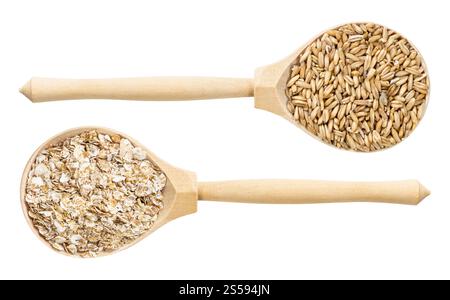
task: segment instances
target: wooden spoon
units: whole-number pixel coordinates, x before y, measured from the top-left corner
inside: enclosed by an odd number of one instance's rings
[[[164,207],[151,230],[125,248],[129,247],[163,225],[177,218],[197,212],[197,200],[229,202],[276,204],[302,204],[342,202],[377,202],[416,205],[431,193],[416,180],[409,180],[385,182],[343,182],[283,179],[247,180],[241,180],[214,182],[197,182],[195,173],[174,167],[159,158],[131,137],[110,129],[86,127],[71,129],[55,136],[44,143],[32,155],[25,168],[21,183],[21,204],[27,220],[34,232],[48,245],[32,224],[25,199],[28,174],[36,158],[43,150],[68,138],[90,130],[95,130],[100,133],[111,135],[116,134],[128,139],[136,146],[145,150],[152,161],[166,174],[167,182],[164,192]]]
[[[394,145],[404,138],[413,130],[423,114],[426,106],[412,117],[408,116],[408,111],[403,112],[405,124],[412,119],[416,120],[399,130],[397,117],[387,112],[387,116],[393,118],[396,132],[390,136],[378,132],[371,135],[369,130],[362,139],[358,137],[359,145],[354,144],[355,136],[347,138],[351,141],[331,141],[325,125],[320,128],[307,127],[316,124],[321,125],[322,120],[314,120],[307,126],[299,121],[298,113],[294,114],[294,107],[291,102],[288,110],[288,98],[286,94],[286,89],[292,66],[299,61],[298,57],[317,39],[313,39],[311,42],[302,47],[286,58],[274,64],[262,67],[256,70],[254,79],[240,78],[177,77],[122,78],[116,79],[65,79],[33,78],[24,85],[20,91],[33,102],[39,102],[75,99],[117,99],[140,100],[186,100],[220,98],[249,97],[254,96],[256,108],[262,109],[278,115],[292,122],[314,137],[318,138],[328,144],[343,148],[361,151],[374,151]],[[324,105],[320,104],[320,112],[310,109],[306,114],[317,116],[322,116],[324,111]],[[350,125],[341,124],[337,133],[340,139]],[[385,122],[383,127],[391,128],[389,122]],[[369,88],[375,84],[367,82],[365,86]],[[350,134],[355,133],[355,129],[351,126]],[[371,147],[372,140],[376,141],[377,145]],[[426,70],[425,62],[422,62],[421,67]],[[328,131],[334,126],[329,123]],[[361,110],[356,109],[355,113],[360,114]],[[390,82],[391,86],[395,87],[395,82]],[[373,124],[373,120],[365,119]],[[341,84],[347,84],[341,79]],[[323,115],[329,115],[329,110]],[[322,37],[322,33],[315,38]],[[352,76],[348,76],[350,83]],[[353,87],[346,87],[347,91]],[[387,91],[388,87],[382,87]],[[367,101],[373,101],[372,97]],[[428,93],[425,102],[427,103]],[[414,50],[419,53],[415,47]]]

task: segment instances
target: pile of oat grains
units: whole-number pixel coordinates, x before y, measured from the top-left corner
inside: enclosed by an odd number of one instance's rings
[[[367,23],[365,24],[348,24],[326,32],[304,49],[291,67],[286,92],[288,97],[287,108],[294,118],[295,122],[325,142],[340,148],[367,152],[390,147],[400,142],[414,130],[421,119],[425,109],[429,86],[429,81],[423,61],[416,49],[405,39],[397,33],[380,25]]]

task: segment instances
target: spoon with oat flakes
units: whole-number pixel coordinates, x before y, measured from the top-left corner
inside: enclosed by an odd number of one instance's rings
[[[415,129],[425,112],[429,93],[429,79],[425,64],[417,49],[406,39],[396,32],[383,26],[371,23],[349,23],[322,33],[291,55],[277,63],[256,69],[255,79],[233,78],[179,77],[159,77],[116,79],[63,79],[33,78],[22,87],[21,92],[33,102],[39,102],[69,99],[119,99],[142,100],[185,100],[219,98],[254,97],[256,107],[276,114],[292,122],[313,136],[330,145],[343,149],[366,152],[388,148],[401,142]]]
[[[243,180],[216,182],[197,182],[195,174],[169,165],[132,138],[113,130],[101,128],[76,128],[64,132],[47,141],[34,152],[24,170],[21,186],[21,203],[27,220],[33,230],[47,245],[61,253],[82,257],[92,257],[106,255],[129,247],[163,225],[179,217],[196,212],[198,200],[250,203],[281,204],[293,204],[347,202],[379,202],[416,205],[430,193],[416,180],[384,182],[341,182],[285,179]]]

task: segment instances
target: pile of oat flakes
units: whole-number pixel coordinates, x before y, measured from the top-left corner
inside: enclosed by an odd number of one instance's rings
[[[163,207],[163,191],[166,184],[166,176],[156,165],[149,160],[145,151],[133,145],[129,140],[118,135],[110,135],[91,130],[68,138],[41,151],[33,163],[26,182],[25,198],[28,216],[39,234],[56,250],[83,257],[91,257],[110,252],[128,245],[148,231],[154,223]]]

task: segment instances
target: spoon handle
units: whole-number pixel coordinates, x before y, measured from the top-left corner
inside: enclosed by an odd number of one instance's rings
[[[270,180],[246,180],[215,182],[201,182],[198,186],[198,194],[199,200],[251,203],[282,204],[330,203],[335,202],[378,202],[416,205],[427,196],[431,193],[416,180],[411,180],[384,182],[341,182],[325,181],[303,180]]]
[[[24,85],[20,91],[33,102],[41,102],[61,100],[86,99],[112,99],[135,100],[192,100],[226,98],[243,97],[249,97],[253,96],[253,79],[235,78],[193,77],[149,77],[145,78],[128,78],[106,79],[63,79],[41,78],[33,78]]]

